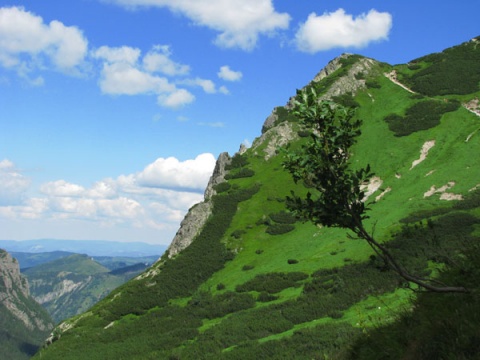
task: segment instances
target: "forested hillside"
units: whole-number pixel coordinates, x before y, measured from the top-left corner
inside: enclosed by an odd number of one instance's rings
[[[426,292],[397,275],[365,241],[352,238],[346,229],[317,226],[292,215],[285,200],[293,191],[300,196],[315,192],[308,181],[295,182],[284,166],[285,157],[280,149],[298,150],[311,139],[311,132],[291,112],[293,100],[274,109],[250,149],[242,148],[235,156],[221,156],[203,203],[190,208],[190,215],[201,210],[205,217],[191,216],[195,223],[185,221],[169,251],[155,264],[140,276],[124,284],[86,312],[62,323],[55,329],[46,346],[34,357],[41,359],[446,359],[474,359],[480,351],[478,280],[480,273],[480,156],[480,37],[456,47],[395,66],[356,55],[345,54],[329,63],[306,88],[314,88],[320,99],[355,108],[355,119],[362,119],[361,133],[352,147],[348,163],[353,171],[369,164],[374,175],[363,186],[368,212],[364,225],[403,267],[420,278],[434,278],[437,283],[464,287],[468,292],[441,294]],[[196,229],[192,237],[186,228]]]

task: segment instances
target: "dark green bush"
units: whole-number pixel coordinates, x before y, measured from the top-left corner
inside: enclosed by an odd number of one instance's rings
[[[335,102],[343,106],[352,108],[356,108],[360,106],[360,104],[356,101],[355,101],[353,96],[352,93],[347,93],[337,96],[333,96],[332,99]]]
[[[297,264],[298,262],[298,260],[294,259],[288,259],[287,262],[289,264]]]
[[[456,47],[450,48],[440,53],[433,54],[414,60],[410,66],[414,66],[423,62],[430,65],[410,76],[405,78],[405,81],[410,88],[416,92],[429,96],[441,96],[451,94],[456,94],[460,95],[473,93],[479,91],[480,87],[480,53],[475,42],[468,42]]]
[[[268,302],[273,301],[278,299],[278,296],[273,295],[265,291],[261,291],[257,298],[257,301],[262,302]]]
[[[425,100],[417,103],[407,109],[405,116],[402,116],[395,114],[388,115],[384,120],[388,123],[390,130],[394,132],[396,136],[406,136],[417,131],[424,130],[437,126],[440,122],[440,119],[444,113],[457,110],[460,105],[457,101],[444,102],[433,100]]]
[[[217,283],[216,289],[220,291],[225,289],[225,285],[223,283],[219,283],[218,285]]]
[[[231,164],[226,165],[225,168],[226,170],[239,169],[248,165],[248,161],[246,156],[247,155],[238,153],[233,156],[230,163]]]
[[[377,89],[381,88],[381,86],[377,81],[371,80],[367,80],[365,83],[365,84],[367,87],[368,88],[373,88]]]
[[[276,224],[272,224],[267,227],[266,232],[271,235],[281,235],[289,232],[294,230],[296,226],[289,224],[280,224],[274,223]]]
[[[227,191],[230,190],[231,186],[232,185],[227,182],[223,182],[214,186],[213,189],[218,193],[222,193]]]
[[[304,137],[302,138],[309,137],[311,134],[311,132],[307,130],[299,130],[297,133],[299,137]]]
[[[284,224],[294,224],[297,220],[294,214],[286,211],[281,211],[277,213],[273,213],[269,215],[270,219],[274,221],[275,223]]]
[[[242,168],[238,171],[226,174],[225,177],[226,180],[234,179],[251,177],[255,175],[255,171],[247,168]]]

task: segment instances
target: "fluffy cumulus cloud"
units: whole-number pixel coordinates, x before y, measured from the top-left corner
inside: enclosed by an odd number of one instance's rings
[[[352,15],[346,14],[343,9],[338,9],[337,11],[320,15],[311,13],[305,23],[302,24],[296,34],[295,39],[296,44],[299,49],[304,52],[313,53],[339,47],[354,47],[359,48],[367,46],[370,42],[388,39],[387,38],[392,25],[392,17],[389,13],[383,12],[379,12],[373,9],[354,18]]]
[[[95,223],[102,227],[123,226],[140,229],[166,230],[165,229],[177,230],[179,223],[189,208],[203,199],[203,192],[213,171],[215,160],[212,154],[200,154],[194,159],[182,161],[172,157],[158,159],[137,173],[122,175],[115,179],[109,178],[98,181],[89,187],[86,187],[63,180],[58,180],[45,183],[39,187],[40,196],[27,196],[27,191],[30,187],[30,182],[10,160],[0,160],[0,220],[35,220],[44,222],[59,221],[65,222],[72,221],[81,222],[86,225]]]
[[[273,33],[279,30],[284,30],[289,27],[290,17],[287,13],[280,13],[276,11],[271,0],[148,0],[110,0],[110,1],[126,7],[152,6],[165,7],[176,13],[180,13],[189,18],[194,24],[207,27],[219,32],[214,42],[219,46],[229,48],[240,48],[244,50],[252,50],[255,46],[260,35]]]
[[[242,72],[238,71],[233,71],[235,70],[230,69],[230,67],[225,65],[221,67],[218,73],[217,72],[218,77],[226,81],[240,81],[243,76]]]
[[[125,46],[115,48],[103,46],[91,53],[93,58],[102,62],[101,76],[99,84],[103,93],[114,95],[129,95],[152,94],[157,96],[157,102],[161,107],[178,108],[195,101],[195,96],[188,90],[179,86],[198,87],[208,94],[221,93],[225,94],[229,91],[224,87],[217,88],[212,80],[195,77],[189,77],[190,66],[176,62],[171,58],[172,54],[169,46],[161,45],[156,45],[142,57],[140,49]]]
[[[15,167],[14,163],[8,160],[9,159],[5,159],[0,162],[0,205],[15,205],[21,202],[24,194],[30,185],[30,180],[26,177]]]
[[[88,49],[88,42],[79,29],[74,26],[67,26],[56,20],[46,24],[41,17],[27,11],[22,7],[2,7],[0,11],[0,64],[5,67],[14,68],[21,72],[26,72],[40,66],[51,65],[55,68],[64,71],[70,71],[81,64],[84,60]]]
[[[169,46],[165,45],[155,45],[152,50],[147,53],[143,59],[143,64],[146,71],[153,72],[159,72],[169,76],[182,75],[187,75],[190,71],[190,66],[174,62],[171,58],[172,52]]]
[[[194,160],[187,160],[182,162],[173,157],[165,158],[159,158],[153,163],[149,165],[140,173],[137,176],[138,183],[143,186],[153,187],[184,188],[199,191],[203,191],[213,170],[216,161],[213,155],[209,153],[198,155]]]

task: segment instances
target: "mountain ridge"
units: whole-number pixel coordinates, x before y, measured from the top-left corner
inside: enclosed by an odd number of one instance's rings
[[[479,275],[477,237],[474,230],[479,224],[479,197],[478,158],[469,155],[480,147],[478,118],[459,104],[479,99],[480,89],[465,94],[454,75],[439,88],[427,88],[430,95],[413,94],[384,76],[395,69],[400,83],[412,89],[433,73],[444,76],[450,62],[461,54],[479,56],[480,52],[470,43],[408,64],[388,65],[356,55],[341,56],[324,77],[305,86],[315,88],[321,99],[345,76],[348,84],[362,84],[352,92],[348,86],[344,93],[331,92],[334,103],[357,107],[357,117],[365,120],[351,160],[352,168],[371,164],[376,176],[370,184],[371,211],[366,225],[391,248],[393,254],[414,272],[437,275],[439,281],[458,282],[472,290],[472,294],[436,298],[427,295],[414,297],[406,284],[385,267],[365,243],[350,240],[345,230],[320,227],[297,221],[286,210],[285,197],[293,190],[303,195],[309,190],[302,184],[296,184],[283,169],[277,147],[287,145],[298,149],[309,135],[288,111],[288,104],[276,108],[250,149],[242,149],[221,166],[223,181],[215,183],[204,202],[210,209],[207,217],[196,223],[188,241],[178,246],[171,255],[168,251],[146,272],[119,288],[87,312],[63,323],[57,329],[48,348],[41,351],[37,358],[58,359],[68,355],[72,360],[86,355],[82,344],[89,343],[88,354],[91,358],[113,358],[121,354],[132,358],[225,359],[267,358],[318,358],[362,359],[389,358],[444,358],[454,354],[467,358],[479,339],[474,330],[479,323],[475,279]],[[371,65],[352,70],[359,61]],[[187,215],[180,229],[189,227]],[[469,329],[468,334],[460,337],[461,329]],[[422,321],[433,317],[439,321]],[[477,72],[477,67],[465,70]]]

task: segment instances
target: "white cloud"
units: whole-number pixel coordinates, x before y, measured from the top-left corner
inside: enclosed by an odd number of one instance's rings
[[[0,206],[5,205],[13,205],[18,204],[21,202],[25,192],[30,186],[30,180],[21,173],[15,166],[12,162],[7,159],[3,159],[5,160],[0,161]]]
[[[185,214],[190,207],[203,200],[203,192],[213,171],[215,160],[212,154],[201,154],[194,159],[182,161],[172,157],[158,159],[137,173],[122,175],[115,179],[109,178],[98,181],[89,187],[60,180],[48,182],[40,186],[41,196],[22,196],[29,185],[29,180],[22,175],[9,160],[0,161],[0,195],[6,195],[2,192],[5,188],[10,195],[16,194],[15,202],[10,198],[0,198],[0,224],[26,224],[29,230],[36,229],[49,237],[59,226],[69,228],[69,235],[74,228],[77,236],[88,229],[91,234],[106,234],[107,229],[112,229],[110,233],[121,227],[122,231],[126,231],[138,241],[138,234],[158,234],[160,241],[169,243]],[[98,238],[100,235],[88,235]],[[45,233],[47,227],[50,234]]]
[[[167,95],[160,95],[157,100],[158,104],[166,107],[173,108],[178,108],[187,104],[191,103],[195,100],[195,96],[188,91],[184,89],[179,89]]]
[[[46,60],[56,68],[63,71],[70,70],[82,64],[87,53],[88,42],[79,29],[73,26],[66,26],[57,20],[53,20],[49,24],[45,24],[42,18],[27,11],[22,7],[2,7],[0,11],[0,64],[6,67],[15,68],[22,73],[28,72],[39,66],[38,61]]]
[[[392,17],[389,13],[383,12],[379,12],[373,9],[366,14],[362,14],[355,18],[351,15],[345,13],[344,9],[340,9],[331,13],[325,13],[319,16],[312,12],[305,23],[301,24],[299,29],[295,37],[296,44],[299,50],[310,53],[313,53],[338,47],[354,47],[359,48],[367,46],[370,42],[388,39],[387,38],[392,25]]]
[[[40,191],[43,193],[50,196],[70,196],[74,197],[83,195],[85,191],[83,187],[75,184],[69,183],[63,180],[59,180],[57,181],[49,182],[42,185],[41,184]]]
[[[124,63],[132,65],[136,64],[139,58],[141,53],[140,49],[126,46],[118,47],[114,48],[106,46],[102,46],[93,52],[92,55],[93,58],[102,59],[109,63]]]
[[[215,43],[219,46],[229,48],[240,48],[246,50],[252,50],[255,46],[258,40],[259,35],[267,34],[268,35],[278,30],[284,30],[288,28],[290,20],[290,16],[286,13],[278,13],[274,8],[272,0],[184,0],[180,1],[176,0],[112,0],[110,1],[126,7],[153,6],[162,7],[166,7],[173,12],[180,13],[189,18],[194,24],[210,28],[220,33],[216,38]]]
[[[188,74],[190,71],[190,66],[174,62],[170,57],[172,53],[169,46],[163,45],[155,45],[152,50],[147,53],[143,59],[143,65],[145,70],[152,73],[159,72],[169,76],[184,75]]]
[[[222,66],[217,74],[219,78],[220,78],[227,81],[239,81],[243,76],[242,72],[238,71],[235,71],[231,70],[229,66]]]
[[[216,161],[213,155],[209,153],[205,153],[197,156],[194,160],[187,160],[182,162],[173,157],[165,158],[159,158],[153,163],[149,165],[140,173],[136,177],[139,185],[143,186],[154,187],[181,188],[191,189],[199,191],[203,191],[213,171]]]
[[[217,92],[217,90],[214,82],[210,80],[206,79],[198,78],[199,77],[192,79],[185,79],[177,82],[177,84],[185,85],[190,86],[198,86],[202,88],[204,92],[211,94],[213,94]]]
[[[93,53],[93,57],[103,61],[100,83],[100,88],[104,94],[119,95],[129,95],[152,94],[157,95],[157,103],[161,106],[172,108],[177,108],[195,101],[195,96],[187,90],[179,88],[165,77],[156,75],[155,72],[165,72],[171,75],[185,74],[190,70],[184,65],[176,64],[168,58],[170,51],[167,46],[157,45],[141,59],[141,53],[139,49],[124,46],[119,48],[101,47]],[[211,81],[198,78],[191,80],[182,80],[177,83],[201,86],[206,92],[215,91],[215,85]]]
[[[103,93],[117,95],[135,95],[149,93],[155,94],[166,93],[172,93],[176,91],[175,85],[170,83],[166,78],[158,77],[142,71],[129,64],[118,62],[119,63],[108,64],[104,64],[102,72],[102,76],[100,82],[100,86]]]

